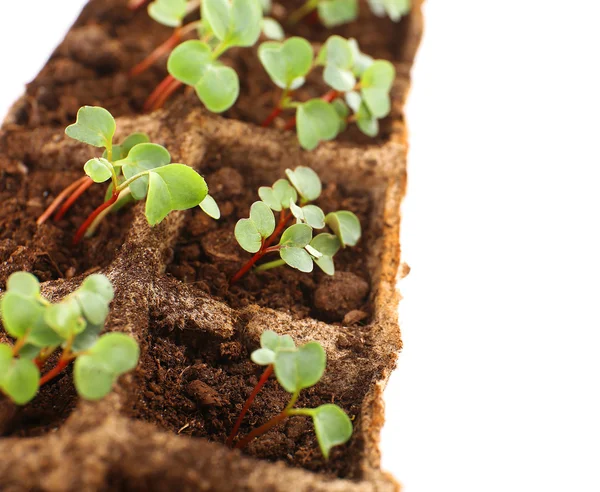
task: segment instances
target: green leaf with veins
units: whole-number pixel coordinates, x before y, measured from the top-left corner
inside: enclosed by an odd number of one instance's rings
[[[148,135],[144,133],[131,133],[121,144],[113,146],[113,163],[120,171],[120,165],[117,164],[117,161],[124,159],[127,157],[132,148],[139,144],[144,143],[150,143],[150,139]],[[102,157],[106,159],[108,158],[107,151],[105,150]]]
[[[295,224],[286,229],[282,235],[279,244],[283,247],[294,247],[303,248],[310,243],[312,236],[312,229],[309,225],[302,223],[298,224]]]
[[[334,89],[343,92],[351,90],[356,84],[356,79],[352,69],[354,65],[354,53],[348,41],[340,36],[336,35],[329,37],[318,56],[318,62],[326,67],[323,74],[325,82]]]
[[[259,188],[258,193],[260,198],[264,202],[273,210],[278,211],[289,208],[291,201],[295,203],[298,197],[296,189],[285,179],[279,179],[274,183],[272,187],[268,187],[264,186]]]
[[[70,137],[76,140],[98,147],[110,148],[112,144],[112,139],[116,129],[116,123],[112,115],[105,109],[100,107],[84,106],[78,110],[76,123],[71,125],[66,128],[65,133]]]
[[[40,373],[38,368],[31,360],[19,358],[20,359],[13,359],[6,369],[3,373],[1,383],[2,390],[17,404],[22,405],[30,401],[35,397],[39,385]]]
[[[305,166],[297,166],[294,170],[286,169],[286,174],[289,180],[298,192],[303,198],[305,202],[310,202],[315,200],[320,196],[322,189],[322,183],[316,172],[310,168]]]
[[[309,273],[313,271],[313,260],[309,253],[305,249],[297,247],[283,247],[280,251],[280,255],[287,265],[300,271],[305,273]]]
[[[262,237],[255,224],[251,219],[240,219],[236,224],[234,231],[235,237],[240,246],[246,251],[250,253],[255,253],[259,251],[262,245]]]
[[[203,201],[199,205],[202,210],[210,217],[218,221],[221,215],[219,207],[217,203],[212,196],[207,194]]]
[[[102,183],[110,179],[111,179],[113,166],[107,159],[101,158],[92,158],[85,163],[84,168],[84,172],[96,183]]]
[[[205,106],[211,111],[215,113],[220,113],[225,111],[231,107],[238,98],[240,89],[238,75],[232,68],[215,63],[207,65],[202,77],[195,86],[196,93]]]
[[[36,277],[30,273],[26,272],[15,272],[9,276],[6,286],[7,290],[27,297],[38,297],[40,294],[40,284]]]
[[[274,232],[275,226],[275,218],[271,209],[268,205],[261,201],[253,203],[250,210],[250,220],[253,222],[262,238],[267,238]]]
[[[171,161],[171,157],[168,151],[160,145],[151,143],[144,143],[134,146],[126,158],[118,163],[122,166],[123,174],[127,180],[142,172],[154,169],[168,165]],[[141,200],[145,198],[148,192],[149,180],[148,176],[142,176],[129,184],[132,196],[137,200]]]
[[[262,21],[262,32],[264,36],[268,39],[275,40],[279,41],[285,39],[285,33],[280,23],[274,19],[270,17],[264,17]]]
[[[261,22],[263,14],[261,5],[259,0],[232,0],[231,2],[227,0],[203,0],[201,8],[202,10],[202,17],[210,26],[216,37],[223,42],[224,46],[229,47],[235,46],[246,47],[254,45],[260,36],[261,28]]]
[[[325,215],[321,208],[317,206],[313,205],[307,205],[301,208],[304,216],[304,221],[314,229],[322,229],[325,225]]]
[[[334,139],[338,134],[340,126],[340,119],[334,107],[330,104],[320,99],[312,99],[305,103],[300,104],[297,111],[297,132],[299,141],[302,147],[307,150],[313,150],[318,146],[321,141],[326,141]]]
[[[325,27],[330,28],[351,22],[357,19],[358,15],[358,0],[325,0],[318,3],[318,10],[319,18]]]
[[[327,215],[325,219],[326,223],[334,232],[340,241],[342,247],[351,246],[355,246],[360,238],[361,236],[361,226],[358,217],[353,213],[349,211],[337,211]]]
[[[212,51],[210,47],[207,43],[197,40],[187,40],[172,50],[167,63],[168,72],[176,79],[185,84],[190,86],[194,86],[200,81],[203,76],[207,66],[212,63]]]
[[[307,413],[312,417],[316,435],[318,440],[321,451],[326,459],[328,459],[332,447],[346,443],[352,435],[353,429],[351,421],[344,411],[336,405],[332,404],[325,404],[314,409],[310,409]]]
[[[159,23],[169,27],[180,27],[186,14],[187,6],[187,0],[155,0],[148,5],[148,12],[151,18]]]
[[[210,25],[212,31],[219,40],[223,41],[226,37],[228,32],[230,20],[230,4],[228,0],[204,0],[201,5],[201,18]]]
[[[152,226],[162,221],[172,210],[187,210],[200,204],[206,197],[208,190],[205,180],[195,171],[188,166],[176,163],[153,169],[149,174],[149,185],[145,211],[148,222]]]
[[[277,379],[281,386],[289,393],[295,393],[315,385],[321,378],[324,372],[326,363],[326,353],[318,342],[310,342],[296,349],[281,349],[276,352],[274,368]]]
[[[262,333],[260,338],[261,348],[252,352],[251,359],[256,363],[260,365],[266,365],[273,364],[275,360],[275,354],[278,350],[285,349],[295,349],[295,344],[292,338],[288,335],[279,336],[273,331],[267,330]]]
[[[376,60],[370,67],[366,69],[361,78],[361,93],[364,101],[367,107],[373,116],[377,118],[382,118],[388,115],[391,109],[390,92],[395,76],[395,71],[394,67],[390,62],[383,60]]]
[[[303,38],[297,37],[292,37],[282,43],[273,41],[262,43],[259,48],[258,53],[260,61],[274,83],[279,87],[283,89],[299,88],[302,85],[306,76],[311,71],[313,60],[313,50],[311,44]]]
[[[337,253],[341,246],[339,239],[334,235],[326,233],[321,233],[313,238],[310,244],[310,246],[320,253],[321,257],[314,257],[313,260],[323,272],[329,275],[334,275],[335,271],[333,256]]]

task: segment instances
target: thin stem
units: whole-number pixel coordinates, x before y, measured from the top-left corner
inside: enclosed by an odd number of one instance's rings
[[[109,207],[117,201],[119,194],[113,190],[113,194],[111,198],[96,209],[86,220],[78,230],[72,242],[74,246],[79,243],[84,236],[87,230],[94,221],[98,215],[102,214],[102,211]]]
[[[322,100],[329,103],[333,102],[333,101],[344,94],[342,92],[335,90],[331,90],[325,94],[321,98]],[[292,130],[296,125],[296,117],[292,117],[285,125],[284,130]]]
[[[262,375],[260,379],[254,388],[252,392],[246,401],[244,406],[229,436],[226,441],[227,446],[231,447],[234,439],[237,434],[245,416],[253,401],[269,378],[273,372],[273,365],[269,365],[265,370]]]
[[[287,409],[274,417],[266,423],[254,430],[235,445],[235,449],[242,449],[254,439],[265,433],[273,427],[288,417]]]
[[[76,182],[81,183],[69,198],[58,211],[54,218],[54,221],[57,222],[61,220],[66,213],[83,193],[90,187],[93,185],[94,181],[87,176],[85,176]]]
[[[22,348],[25,346],[27,337],[28,337],[30,329],[20,338],[16,340],[14,347],[13,345],[13,357],[17,356]]]
[[[264,128],[269,127],[279,114],[287,107],[285,103],[289,95],[290,91],[288,88],[284,89],[280,98],[276,106],[268,117],[263,122],[261,126]]]
[[[64,189],[53,201],[50,205],[45,211],[37,220],[37,225],[43,224],[54,212],[68,195],[78,188],[84,180],[89,179],[87,176],[83,176]]]
[[[298,23],[301,20],[308,15],[318,7],[319,0],[307,0],[301,7],[296,10],[288,17],[288,21],[289,25],[293,25]]]
[[[142,109],[147,112],[150,111],[155,101],[155,100],[159,98],[163,90],[165,90],[175,79],[171,75],[167,75],[158,85],[146,100]]]
[[[152,111],[158,110],[163,107],[165,103],[172,94],[182,86],[185,84],[177,80],[173,80],[171,83],[156,100],[152,107]]]
[[[221,41],[215,48],[212,54],[212,58],[213,60],[217,60],[229,47],[226,43],[222,42]]]
[[[117,201],[110,207],[102,211],[96,218],[85,233],[86,238],[93,236],[96,231],[106,216],[115,208],[120,200],[126,197],[131,194],[130,188],[126,188],[120,192]]]
[[[284,260],[280,259],[276,260],[262,264],[255,268],[253,272],[261,272],[265,271],[282,266],[286,264]]]
[[[140,9],[143,6],[149,1],[147,0],[130,0],[128,4],[128,8],[133,11]]]
[[[263,252],[265,254],[271,253],[273,252],[277,252],[282,248],[278,245],[276,245],[264,249]]]
[[[59,375],[69,364],[74,358],[72,355],[65,357],[65,354],[63,353],[56,366],[42,377],[39,382],[40,387],[44,385]]]

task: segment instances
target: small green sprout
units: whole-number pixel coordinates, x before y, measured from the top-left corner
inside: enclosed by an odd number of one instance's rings
[[[311,203],[318,199],[322,190],[322,184],[317,174],[311,168],[300,166],[294,170],[286,169],[287,179],[280,179],[271,187],[262,187],[257,191],[261,200],[251,204],[249,219],[239,219],[234,231],[237,242],[246,251],[255,255],[235,274],[230,283],[235,283],[253,267],[256,262],[269,253],[279,253],[281,259],[262,264],[254,270],[259,272],[286,265],[306,273],[312,272],[315,264],[328,275],[334,275],[335,271],[333,257],[342,247],[355,246],[360,238],[361,230],[359,219],[351,211],[338,211],[325,215],[321,208]],[[324,229],[328,225],[334,234],[323,232],[314,236],[314,231]],[[277,224],[273,211],[280,212],[279,220]],[[287,227],[291,219],[297,220],[295,224]],[[278,245],[272,245],[279,238]]]
[[[39,282],[31,273],[17,272],[9,277],[6,290],[0,301],[0,315],[6,333],[15,339],[14,345],[0,344],[0,391],[21,406],[34,398],[39,388],[56,377],[74,360],[74,384],[79,395],[84,399],[97,400],[107,396],[118,377],[136,368],[139,357],[139,348],[136,341],[123,333],[110,333],[100,336],[109,312],[109,305],[113,298],[113,287],[105,276],[97,274],[87,277],[77,290],[58,303],[52,304],[41,295]],[[49,357],[60,348],[62,352],[56,366],[44,374],[40,373]]]
[[[355,21],[358,17],[359,9],[359,0],[308,0],[288,17],[290,24],[295,24],[308,15],[312,13],[316,10],[318,14],[318,18],[325,27],[330,28]],[[410,0],[368,0],[370,8],[374,14],[380,17],[388,17],[395,22],[399,21],[401,17],[410,11]]]
[[[191,168],[183,164],[171,163],[171,157],[168,151],[160,145],[149,142],[149,138],[143,134],[132,134],[120,145],[112,145],[117,123],[105,108],[84,106],[78,112],[77,121],[65,130],[67,136],[96,147],[104,148],[103,156],[90,159],[84,164],[84,171],[87,176],[85,183],[103,183],[110,181],[104,203],[89,216],[77,232],[74,240],[75,244],[85,235],[90,236],[109,212],[117,210],[126,203],[133,200],[145,200],[145,213],[149,224],[153,226],[161,222],[171,211],[189,209],[199,205],[212,217],[217,218],[221,215],[214,200],[208,194],[208,188],[203,178]],[[38,222],[49,215],[47,210]]]
[[[240,449],[288,417],[301,415],[311,417],[322,454],[328,460],[332,447],[345,443],[350,439],[353,430],[351,420],[341,408],[333,404],[327,404],[314,408],[295,408],[296,403],[302,390],[312,387],[320,381],[324,373],[326,364],[326,354],[319,343],[313,341],[297,348],[289,335],[280,336],[272,331],[265,331],[261,336],[261,347],[250,354],[253,362],[268,367],[250,396],[227,441],[228,446],[232,444],[247,410],[260,389],[273,371],[280,385],[292,395],[289,403],[283,411],[239,441],[235,447]]]
[[[259,48],[259,57],[263,66],[274,83],[283,90],[281,97],[276,107],[263,124],[263,127],[269,126],[282,111],[288,109],[296,110],[296,116],[285,128],[292,128],[295,124],[299,141],[302,147],[310,151],[318,146],[320,142],[335,139],[340,132],[345,130],[347,123],[355,122],[361,131],[371,137],[376,136],[379,130],[378,120],[387,116],[391,109],[390,92],[395,76],[395,69],[390,62],[382,60],[374,60],[360,51],[355,39],[350,40],[334,35],[327,40],[315,60],[310,43],[302,38],[293,37],[282,43],[272,41],[263,43]],[[294,101],[291,94],[305,83],[306,76],[317,67],[323,67],[323,77],[326,84],[332,89],[320,99],[314,99],[304,102]],[[350,108],[354,114],[350,117]]]

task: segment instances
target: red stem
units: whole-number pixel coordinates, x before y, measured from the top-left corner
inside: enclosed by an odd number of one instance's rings
[[[165,54],[173,50],[181,41],[181,28],[176,28],[172,36],[168,38],[165,42],[160,45],[149,55],[142,61],[136,65],[130,70],[129,74],[132,78],[143,73]]]
[[[79,187],[75,191],[63,205],[59,210],[55,216],[53,221],[57,222],[63,218],[66,213],[77,200],[87,189],[93,185],[94,181],[87,176],[85,176]]]
[[[273,427],[288,417],[287,411],[285,410],[274,417],[266,423],[254,430],[236,444],[235,449],[241,449],[243,448],[254,439],[265,433]]]
[[[329,103],[340,97],[343,93],[336,90],[331,90],[325,94],[321,98],[322,100]],[[292,117],[285,125],[284,130],[292,130],[296,125],[296,117]]]
[[[37,225],[43,224],[52,214],[64,199],[77,188],[80,184],[88,176],[83,176],[83,177],[74,182],[63,190],[53,201],[50,205],[45,211],[37,220]]]
[[[150,95],[144,104],[143,109],[146,112],[157,109],[161,106],[156,107],[159,101],[163,103],[167,100],[163,96],[164,92],[169,90],[173,84],[177,82],[178,84],[168,93],[167,97],[175,89],[181,85],[175,78],[168,74],[161,82]]]
[[[148,0],[130,0],[128,6],[130,10],[134,11],[139,9],[146,4]]]
[[[282,108],[278,105],[271,113],[263,122],[261,126],[264,128],[269,127],[272,123],[282,111]]]
[[[234,439],[238,432],[244,418],[253,401],[260,391],[271,375],[273,371],[273,366],[269,365],[263,373],[260,379],[254,388],[247,400],[229,436],[226,441],[227,446],[231,447]]]
[[[260,250],[245,264],[242,267],[233,277],[230,282],[230,286],[238,281],[251,269],[254,264],[266,254],[275,250],[268,251],[269,247],[283,230],[289,220],[292,216],[292,214],[287,214],[282,210],[279,223],[271,236],[266,240],[263,243]]]
[[[73,240],[73,245],[78,244],[85,234],[87,230],[99,214],[112,205],[117,201],[119,194],[118,192],[113,191],[113,194],[111,198],[100,206],[89,216],[78,230]]]
[[[183,83],[177,80],[173,80],[170,85],[166,88],[158,99],[157,99],[152,107],[152,111],[158,110],[158,109],[162,108],[165,103],[168,99],[179,87],[183,86]]]
[[[69,364],[72,358],[60,358],[56,366],[42,377],[39,382],[40,387],[47,383],[53,379],[61,373]]]

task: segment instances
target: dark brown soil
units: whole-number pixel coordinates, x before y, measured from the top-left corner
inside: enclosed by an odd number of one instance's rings
[[[241,249],[235,240],[233,232],[237,219],[248,216],[251,204],[258,199],[257,191],[259,186],[270,185],[276,180],[265,182],[258,177],[228,166],[232,164],[216,157],[203,167],[211,193],[220,205],[223,219],[214,222],[198,209],[189,214],[183,234],[174,252],[174,260],[167,271],[185,282],[194,283],[200,289],[228,302],[233,308],[240,308],[252,303],[288,312],[300,318],[310,316],[330,322],[341,322],[347,313],[353,310],[363,311],[368,315],[371,309],[368,298],[370,278],[365,258],[369,253],[369,245],[376,233],[369,225],[371,210],[369,194],[355,190],[350,190],[333,182],[324,183],[324,191],[316,203],[327,213],[336,210],[350,210],[358,215],[365,233],[357,246],[342,250],[335,256],[336,270],[347,275],[336,275],[341,281],[335,284],[335,292],[331,293],[332,303],[323,295],[319,304],[315,306],[314,297],[328,281],[328,277],[317,266],[311,275],[284,266],[258,274],[250,272],[242,280],[230,287],[229,282],[233,276],[252,255]],[[276,254],[272,254],[264,260],[278,259]],[[347,303],[339,304],[339,298],[347,299]]]

